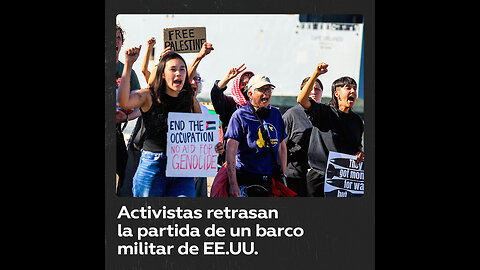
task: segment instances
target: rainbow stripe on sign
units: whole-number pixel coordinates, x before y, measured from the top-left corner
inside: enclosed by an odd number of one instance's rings
[[[214,130],[216,129],[216,125],[215,127],[216,124],[215,121],[206,121],[206,130]]]

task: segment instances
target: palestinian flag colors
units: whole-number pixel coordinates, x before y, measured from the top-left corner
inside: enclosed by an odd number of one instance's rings
[[[206,121],[206,130],[215,130],[216,128],[216,122],[214,121]]]

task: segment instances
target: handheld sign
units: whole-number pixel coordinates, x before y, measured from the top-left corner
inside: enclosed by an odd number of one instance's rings
[[[206,42],[206,27],[179,27],[175,28],[164,28],[164,48],[169,47],[174,51],[178,53],[188,53],[199,52],[202,47],[203,43]]]
[[[167,139],[167,160],[166,177],[214,177],[217,172],[217,165],[218,155],[215,150],[215,147],[219,141],[219,114],[180,113],[169,112],[167,122],[168,126]]]
[[[328,158],[325,176],[325,189],[324,187],[325,197],[359,197],[364,195],[364,173],[363,162],[356,164],[356,156],[330,151]]]

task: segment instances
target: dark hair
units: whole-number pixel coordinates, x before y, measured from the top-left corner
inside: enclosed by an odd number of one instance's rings
[[[123,44],[125,39],[124,38],[124,33],[125,33],[121,27],[117,24],[116,27],[116,31],[120,31],[121,36],[122,40],[122,44]]]
[[[310,78],[311,77],[307,77],[302,81],[301,85],[300,90],[303,89],[303,88],[306,83]],[[323,89],[323,85],[319,79],[318,78],[314,81],[318,82],[323,92],[324,87]]]
[[[344,77],[342,77],[336,80],[332,83],[332,94],[330,102],[329,100],[329,105],[333,105],[334,107],[338,109],[339,108],[338,101],[335,95],[335,90],[336,92],[337,87],[343,87],[349,85],[355,85],[353,86],[357,87],[356,81],[353,78],[346,76]]]
[[[185,81],[182,89],[179,94],[180,103],[191,109],[188,111],[193,111],[193,91],[188,75],[187,65],[185,61],[178,53],[174,52],[169,52],[162,57],[158,65],[154,80],[149,88],[153,99],[159,99],[163,105],[165,109],[169,105],[162,103],[166,94],[166,81],[162,76],[165,70],[166,64],[169,60],[176,59],[181,59],[185,65],[186,70]]]
[[[239,86],[240,84],[240,80],[241,82],[242,78],[248,77],[249,79],[254,76],[253,72],[248,71],[244,73],[243,73],[238,81]],[[241,89],[241,91],[244,95],[247,101],[248,99],[249,101],[249,98],[247,94],[248,90],[247,92],[246,87],[245,87]]]
[[[255,75],[251,72],[249,71],[248,71],[244,73],[244,75],[243,73],[241,77],[248,77],[249,79]]]
[[[240,80],[244,77],[248,77],[249,79],[254,76],[253,72],[248,71],[246,72],[240,77],[239,83],[240,85]],[[246,87],[245,87],[241,89],[241,91],[246,101],[249,101],[250,99],[250,98],[247,93],[249,91],[246,91]]]

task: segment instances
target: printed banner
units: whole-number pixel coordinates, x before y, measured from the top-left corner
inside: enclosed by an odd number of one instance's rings
[[[218,155],[215,151],[215,147],[219,141],[219,118],[218,114],[180,113],[170,112],[168,116],[167,151],[167,160],[166,177],[214,177],[217,172],[217,163]]]
[[[359,197],[364,195],[364,173],[363,162],[356,164],[356,156],[330,151],[329,154],[327,164],[327,170],[325,176],[325,197]]]

